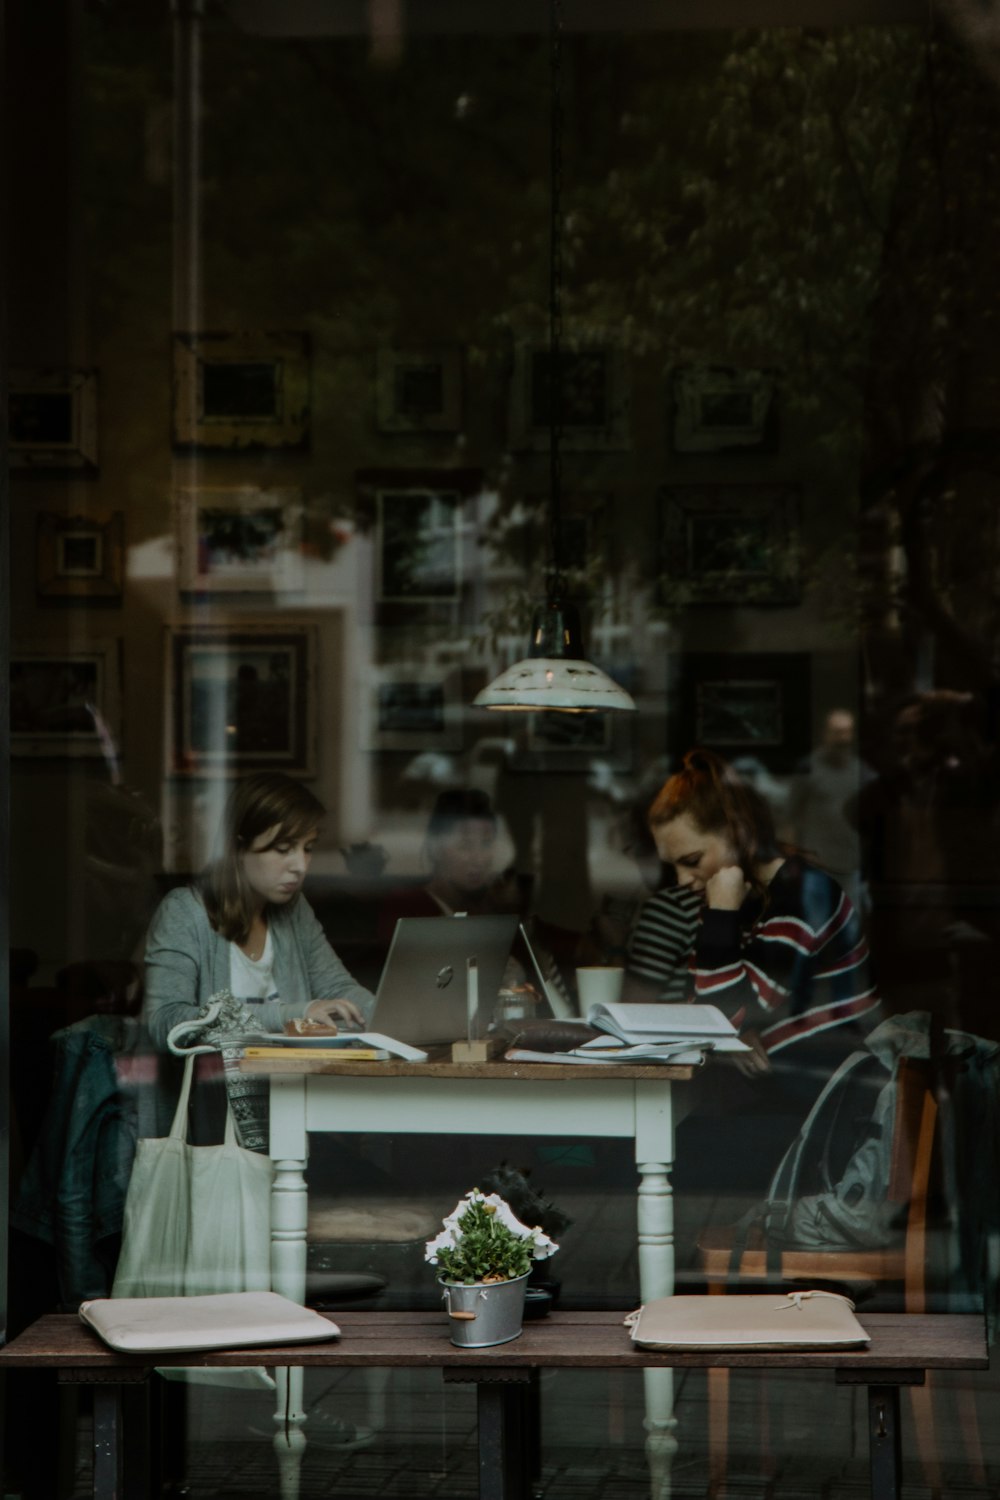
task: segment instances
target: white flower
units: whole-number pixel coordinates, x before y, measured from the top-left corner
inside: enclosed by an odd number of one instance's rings
[[[444,1228],[434,1239],[425,1243],[425,1260],[432,1264],[436,1264],[439,1249],[456,1249],[461,1240],[460,1220],[472,1205],[479,1204],[492,1211],[503,1225],[519,1239],[530,1239],[533,1259],[542,1260],[553,1254],[558,1247],[538,1226],[530,1227],[522,1223],[514,1214],[507,1202],[496,1193],[484,1194],[478,1189],[472,1189],[443,1220]]]

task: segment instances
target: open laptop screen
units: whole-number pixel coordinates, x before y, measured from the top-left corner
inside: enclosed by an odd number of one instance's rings
[[[507,960],[520,921],[516,915],[405,917],[398,920],[379,984],[370,1029],[420,1047],[466,1039],[470,1035],[467,992],[467,963],[471,957],[476,959],[478,975],[478,1006],[471,1032],[472,1037],[485,1035],[496,1004]]]

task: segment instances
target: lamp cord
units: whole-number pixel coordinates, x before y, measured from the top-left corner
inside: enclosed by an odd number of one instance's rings
[[[562,588],[561,541],[561,478],[562,398],[562,136],[563,114],[562,87],[562,36],[564,20],[561,0],[550,0],[550,191],[549,386],[550,518],[550,542],[552,573],[549,593],[558,596]]]

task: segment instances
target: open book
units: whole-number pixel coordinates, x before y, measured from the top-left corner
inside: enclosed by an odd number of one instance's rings
[[[749,1050],[730,1021],[717,1007],[703,1004],[621,1003],[601,1003],[591,1008],[587,1017],[588,1023],[631,1047],[668,1043],[686,1043],[690,1046],[707,1045],[713,1052],[737,1052]]]

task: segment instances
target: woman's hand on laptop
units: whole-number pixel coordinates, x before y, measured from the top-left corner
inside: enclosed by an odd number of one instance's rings
[[[364,1024],[364,1016],[355,1003],[348,999],[316,999],[311,1002],[304,1013],[306,1019],[335,1027],[339,1021],[350,1027],[362,1028]]]

